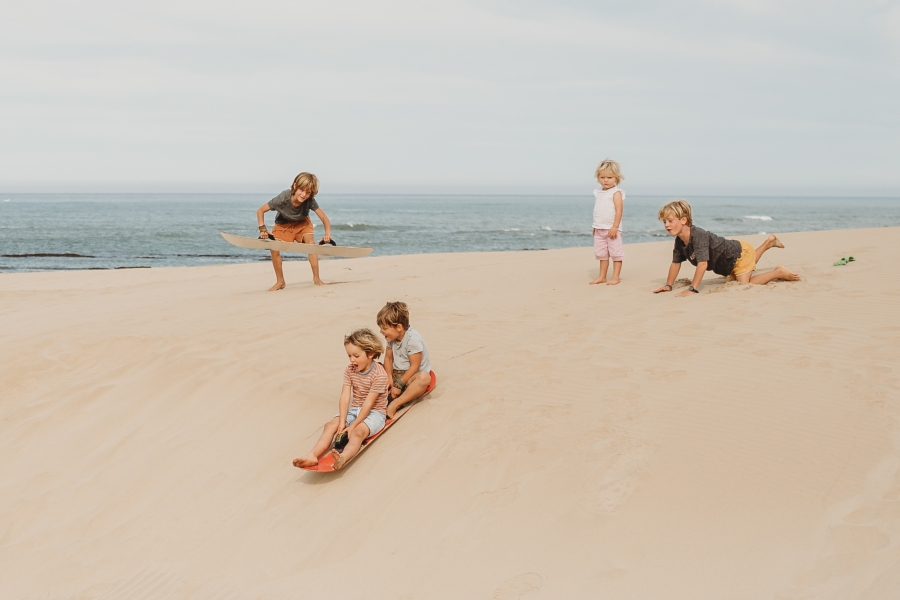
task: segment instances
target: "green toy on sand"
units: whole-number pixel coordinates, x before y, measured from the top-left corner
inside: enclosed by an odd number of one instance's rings
[[[833,266],[842,266],[846,265],[850,262],[854,262],[855,258],[852,256],[848,256],[850,257],[844,257],[837,261],[833,263]]]

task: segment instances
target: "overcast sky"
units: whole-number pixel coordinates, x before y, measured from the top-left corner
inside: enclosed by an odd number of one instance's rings
[[[543,191],[591,187],[594,166],[606,156],[621,161],[627,190],[649,193],[728,191],[751,193],[900,193],[900,0],[867,0],[495,1],[283,1],[25,2],[4,1],[0,23],[0,191],[59,189],[187,189],[278,191],[300,170],[314,171],[331,191],[476,188]]]

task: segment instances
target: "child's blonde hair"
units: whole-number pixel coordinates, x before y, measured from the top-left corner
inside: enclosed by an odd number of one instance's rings
[[[357,347],[373,358],[377,358],[384,352],[384,347],[381,341],[374,332],[367,328],[361,328],[344,337],[344,345],[351,344]]]
[[[379,311],[376,317],[376,321],[379,327],[384,327],[401,325],[405,330],[409,330],[409,310],[407,304],[403,302],[398,301],[394,302],[387,302],[385,306]]]
[[[622,175],[619,164],[615,161],[610,159],[604,159],[598,166],[595,172],[595,177],[598,181],[602,174],[610,174],[616,178],[616,183],[619,183],[625,179],[624,175]]]
[[[318,179],[313,173],[303,172],[296,176],[292,183],[291,190],[292,194],[299,189],[306,191],[312,196],[315,196],[318,192]]]
[[[688,226],[692,226],[692,210],[689,204],[685,200],[679,199],[667,204],[660,208],[658,215],[658,220],[663,221],[670,215],[678,219],[685,218],[687,219],[686,224]]]

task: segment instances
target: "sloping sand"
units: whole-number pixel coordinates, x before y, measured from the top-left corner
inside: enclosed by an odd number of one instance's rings
[[[286,263],[287,290],[268,294],[273,277],[269,263],[195,268],[0,275],[0,598],[201,598],[220,599],[370,598],[889,599],[900,597],[900,228],[781,235],[787,249],[767,252],[760,268],[781,262],[800,272],[804,281],[751,288],[708,275],[702,296],[651,295],[665,276],[672,242],[628,246],[621,286],[587,286],[597,267],[590,248],[535,252],[405,256],[322,262],[326,287],[312,287],[307,263]],[[374,316],[386,300],[405,299],[431,351],[439,387],[345,471],[334,475],[307,474],[291,466],[335,411],[346,359],[341,336],[359,326],[375,327]],[[850,253],[858,262],[833,268],[831,262]]]

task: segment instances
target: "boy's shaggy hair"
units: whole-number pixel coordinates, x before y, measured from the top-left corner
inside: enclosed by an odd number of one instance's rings
[[[409,310],[407,304],[403,302],[398,301],[396,302],[389,302],[377,313],[376,321],[379,327],[384,327],[401,325],[405,330],[409,330]]]
[[[298,188],[308,192],[309,192],[310,196],[315,196],[318,192],[318,179],[313,173],[302,172],[296,176],[292,184],[291,189],[292,195]]]
[[[692,226],[692,210],[689,204],[684,200],[679,199],[671,202],[661,207],[658,213],[658,219],[663,222],[667,216],[673,216],[678,219],[685,218],[687,219],[686,224],[688,227]]]
[[[373,358],[377,358],[384,352],[384,347],[381,341],[374,332],[367,328],[361,328],[344,337],[344,345],[351,344],[362,350]]]
[[[610,174],[616,178],[616,183],[619,183],[625,179],[624,175],[622,175],[619,164],[615,161],[610,159],[604,159],[598,166],[595,172],[595,178],[599,181],[600,175]]]

